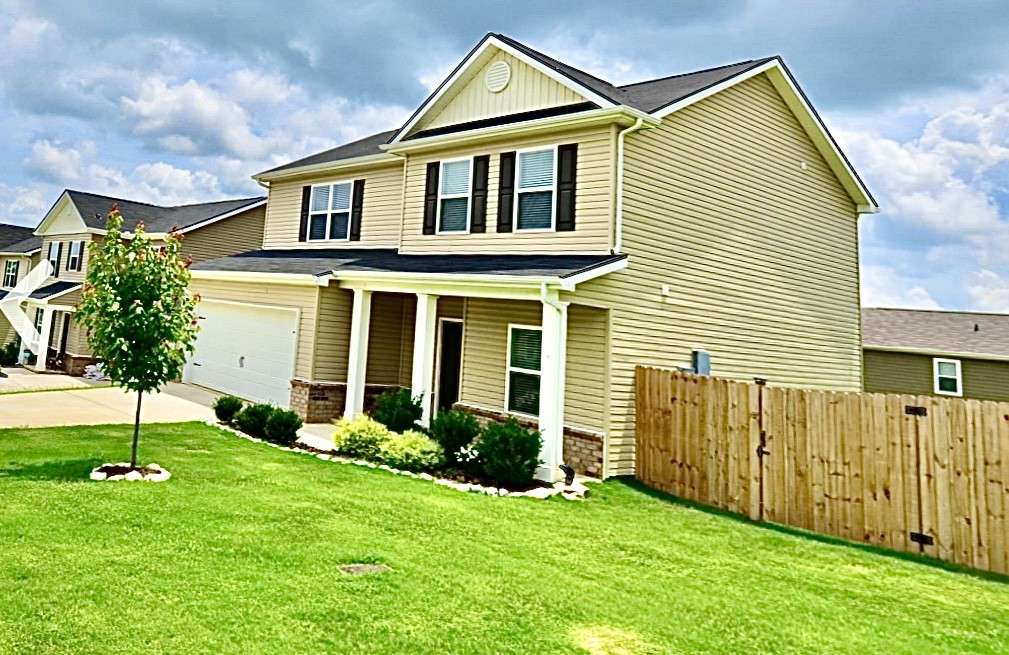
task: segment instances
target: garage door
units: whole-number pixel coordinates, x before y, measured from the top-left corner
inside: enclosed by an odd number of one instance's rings
[[[297,345],[299,312],[295,309],[205,300],[199,303],[197,311],[201,328],[197,338],[196,349],[188,367],[187,381],[256,402],[270,402],[282,407],[288,407],[290,398],[290,381],[294,374]]]

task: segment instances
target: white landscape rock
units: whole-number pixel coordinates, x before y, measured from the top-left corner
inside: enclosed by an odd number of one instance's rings
[[[114,475],[106,478],[107,481],[119,481],[124,479],[124,475]]]
[[[325,453],[320,453],[316,455],[317,458],[326,461],[332,459],[332,455]]]
[[[525,496],[540,499],[545,499],[557,493],[557,490],[549,487],[536,487],[536,488],[526,491]]]
[[[107,479],[107,474],[96,469],[92,471],[90,475],[90,479],[96,481],[103,481]]]
[[[124,479],[128,481],[138,481],[143,480],[144,476],[140,471],[135,470],[131,470],[125,474]]]

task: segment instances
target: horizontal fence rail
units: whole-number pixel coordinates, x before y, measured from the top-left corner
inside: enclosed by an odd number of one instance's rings
[[[774,387],[644,367],[637,368],[637,477],[645,484],[681,498],[742,515],[896,550],[917,553],[970,567],[1009,575],[1009,404],[926,396],[845,393]]]

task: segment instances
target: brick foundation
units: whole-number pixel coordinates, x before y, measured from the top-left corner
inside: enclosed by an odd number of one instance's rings
[[[603,451],[603,434],[575,428],[570,426],[564,426],[563,460],[565,464],[572,467],[579,474],[598,478],[602,477]],[[502,411],[491,410],[459,402],[453,408],[473,414],[484,427],[491,422],[503,422],[510,418],[515,418],[518,423],[528,429],[538,429],[538,420],[512,415]]]
[[[346,383],[312,382],[296,378],[291,381],[290,405],[292,410],[299,414],[306,423],[327,423],[340,418],[343,414],[346,403]],[[391,387],[378,385],[367,385],[365,389],[364,411],[368,414],[373,413],[378,396]]]
[[[84,375],[84,369],[88,366],[96,363],[95,358],[88,356],[80,356],[69,354],[63,356],[62,367],[63,371],[71,376],[80,377]]]

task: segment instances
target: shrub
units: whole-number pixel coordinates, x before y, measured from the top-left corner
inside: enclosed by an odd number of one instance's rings
[[[502,424],[494,423],[488,425],[476,446],[485,474],[500,485],[515,487],[528,486],[533,482],[543,441],[539,432],[525,429],[513,418]]]
[[[289,410],[275,409],[269,417],[265,426],[266,438],[275,443],[283,445],[291,445],[298,439],[298,432],[304,424],[301,418],[296,412]]]
[[[423,433],[411,430],[400,434],[393,434],[390,439],[381,444],[378,458],[381,462],[394,468],[417,472],[431,471],[441,468],[445,462],[445,455],[441,446],[435,441]]]
[[[387,427],[372,418],[362,415],[352,421],[341,419],[337,424],[334,436],[334,449],[341,454],[351,457],[369,460],[376,460],[384,444],[394,436]]]
[[[271,416],[277,409],[275,406],[267,404],[253,404],[245,407],[235,415],[234,420],[237,427],[243,432],[257,438],[264,438],[266,435],[266,425]]]
[[[478,420],[470,413],[455,410],[440,413],[432,420],[430,428],[431,437],[440,444],[444,451],[447,462],[451,465],[456,465],[460,463],[459,454],[461,449],[472,444],[480,432],[481,427]]]
[[[12,366],[17,364],[18,362],[19,349],[16,341],[11,341],[0,349],[0,366]]]
[[[242,408],[244,404],[242,400],[236,397],[226,395],[217,398],[213,403],[212,408],[218,420],[226,424],[232,424],[236,415]]]
[[[414,399],[409,389],[391,389],[384,392],[379,396],[373,418],[394,432],[404,432],[415,428],[423,413],[419,399]]]

